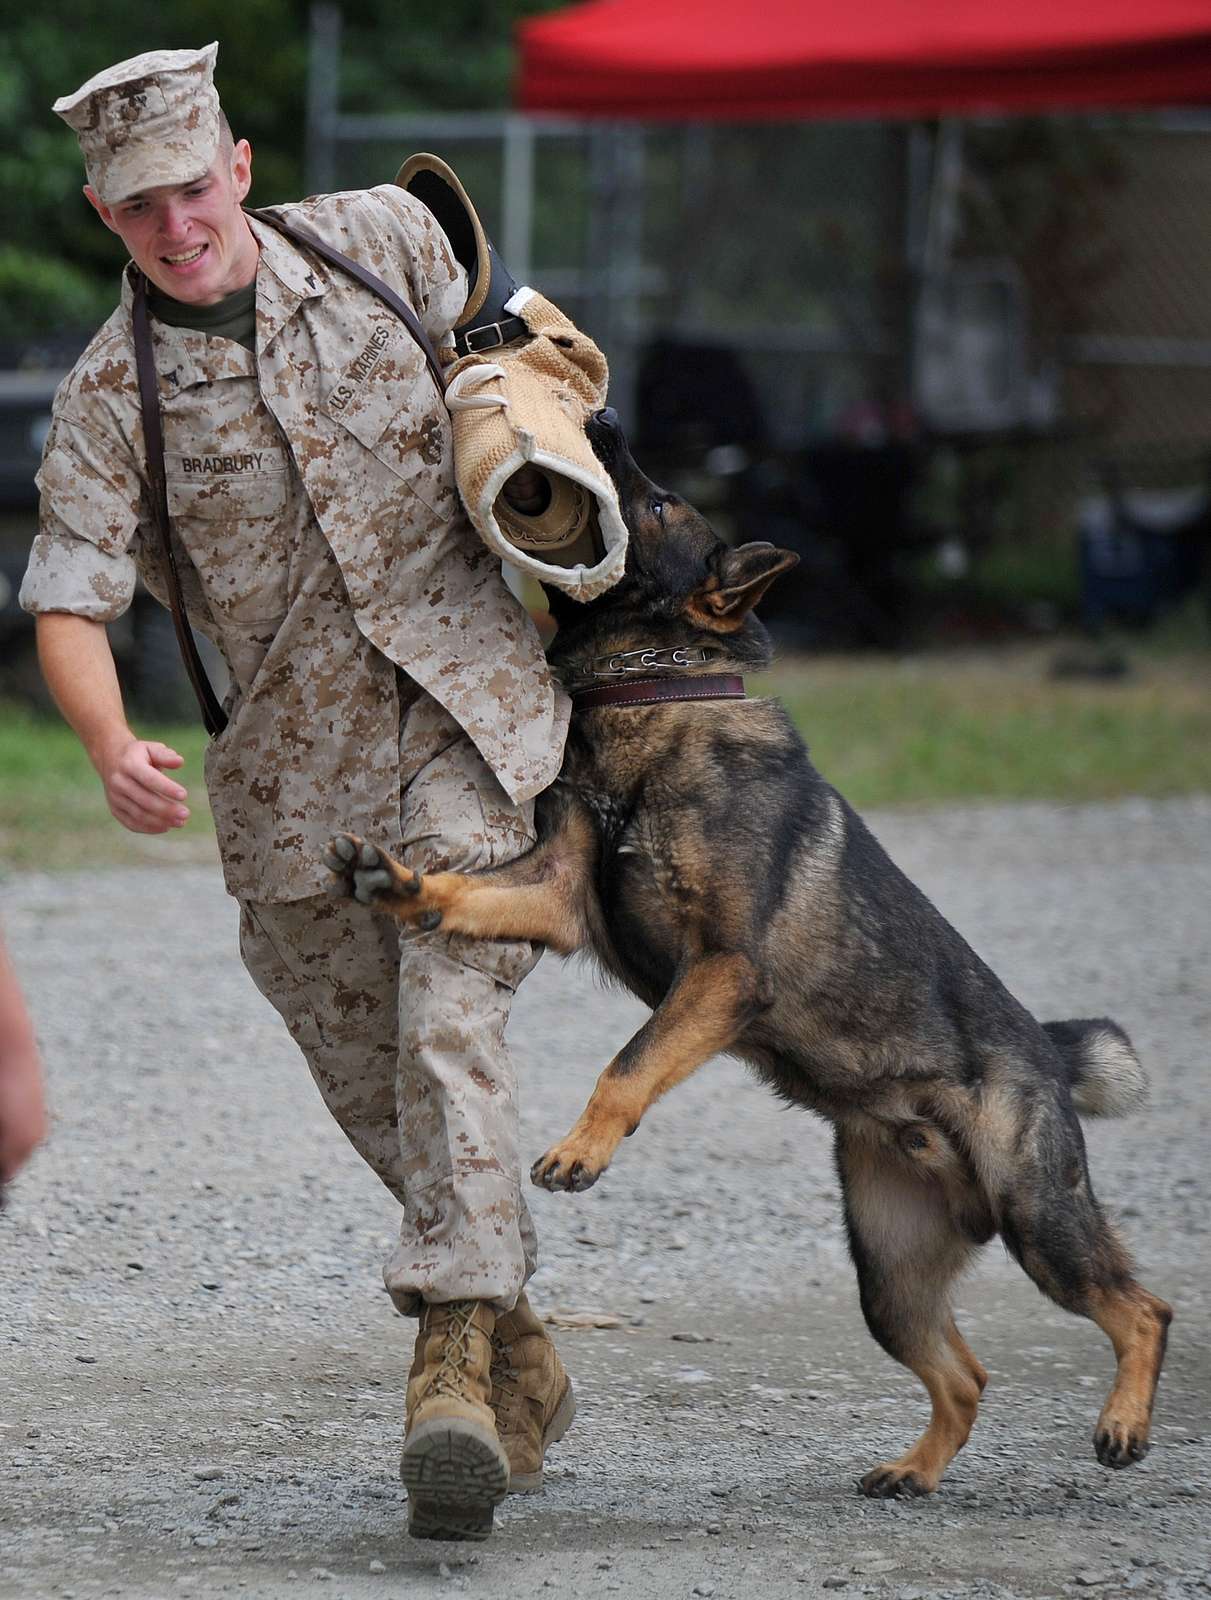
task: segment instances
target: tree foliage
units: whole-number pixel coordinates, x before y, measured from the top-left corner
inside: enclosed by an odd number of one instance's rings
[[[248,137],[255,150],[253,204],[296,199],[302,194],[310,0],[129,0],[108,9],[88,0],[60,0],[37,11],[24,0],[0,0],[0,198],[8,247],[0,261],[0,339],[7,341],[96,319],[114,301],[116,280],[124,255],[120,242],[100,226],[82,194],[83,168],[75,136],[50,110],[52,102],[116,61],[156,48],[196,48],[216,38],[221,43],[215,81],[237,137]],[[563,0],[445,0],[439,5],[401,7],[396,0],[345,0],[341,79],[341,109],[362,112],[504,108],[509,101],[514,25],[524,15],[556,8]],[[381,181],[386,171],[365,174],[365,182]]]

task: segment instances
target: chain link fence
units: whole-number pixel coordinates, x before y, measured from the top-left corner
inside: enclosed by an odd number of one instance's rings
[[[1140,517],[1179,530],[1202,509],[1211,443],[1211,119],[1174,117],[1006,119],[964,123],[644,127],[521,118],[343,119],[331,111],[323,176],[354,183],[383,166],[383,138],[436,148],[456,165],[495,237],[507,240],[514,262],[600,341],[612,360],[612,396],[649,471],[697,500],[729,536],[792,542],[804,558],[798,582],[782,586],[786,625],[804,642],[900,643],[911,629],[922,589],[981,567],[1031,575],[1037,599],[1076,612],[1078,553],[1088,529]]]

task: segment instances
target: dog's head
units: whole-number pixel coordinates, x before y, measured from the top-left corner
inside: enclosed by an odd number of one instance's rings
[[[612,407],[593,414],[586,429],[592,447],[614,482],[629,536],[625,576],[602,600],[641,607],[646,613],[686,619],[693,627],[721,635],[736,634],[775,578],[798,563],[794,553],[760,541],[733,548],[720,540],[704,517],[680,497],[655,485],[636,465]]]

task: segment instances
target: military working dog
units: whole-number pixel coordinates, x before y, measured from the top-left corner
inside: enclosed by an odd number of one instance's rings
[[[595,416],[589,436],[616,483],[631,537],[625,575],[614,589],[585,607],[552,594],[559,626],[550,661],[575,698],[562,775],[538,802],[538,846],[523,859],[479,874],[418,874],[352,834],[335,838],[325,859],[349,893],[413,927],[543,943],[564,954],[584,949],[654,1011],[604,1071],[573,1130],[534,1164],[532,1181],[551,1189],[583,1190],[597,1180],[651,1103],[719,1051],[738,1055],[781,1096],[829,1118],[863,1311],[874,1338],[925,1383],[933,1408],[927,1429],[901,1458],[872,1468],[860,1485],[869,1496],[930,1494],[969,1435],[987,1375],[953,1323],[950,1289],[976,1249],[997,1234],[1041,1290],[1066,1309],[1093,1319],[1113,1343],[1118,1372],[1093,1434],[1096,1456],[1109,1468],[1143,1458],[1171,1308],[1141,1287],[1092,1190],[1077,1112],[1122,1114],[1143,1099],[1143,1075],[1125,1033],[1109,1020],[1037,1023],[885,853],[858,816],[812,767],[805,745],[776,700],[738,698],[725,676],[766,665],[770,646],[752,606],[796,557],[764,543],[729,548],[685,501],[654,486],[636,467],[611,411]],[[625,704],[599,688],[638,664],[643,683]]]

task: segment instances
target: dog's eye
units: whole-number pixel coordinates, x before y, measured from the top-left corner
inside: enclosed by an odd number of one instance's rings
[[[664,520],[664,510],[667,502],[662,498],[655,498],[650,501],[650,509],[663,526]]]

